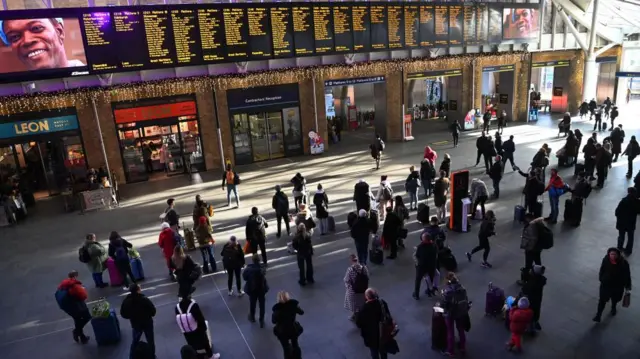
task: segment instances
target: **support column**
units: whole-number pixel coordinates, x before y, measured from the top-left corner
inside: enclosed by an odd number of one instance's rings
[[[597,32],[597,13],[599,0],[593,0],[593,5],[592,22],[590,32],[590,36],[588,52],[586,58],[584,71],[583,92],[583,99],[589,101],[596,97],[598,77],[598,67],[596,61],[597,56],[594,52]]]

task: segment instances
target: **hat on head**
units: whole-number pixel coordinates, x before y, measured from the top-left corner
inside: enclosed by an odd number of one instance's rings
[[[165,222],[164,221],[161,225],[161,229],[163,230],[169,228],[170,228],[170,227],[169,223]]]
[[[528,309],[530,305],[530,303],[527,297],[523,297],[519,299],[518,304],[518,308],[521,309]]]

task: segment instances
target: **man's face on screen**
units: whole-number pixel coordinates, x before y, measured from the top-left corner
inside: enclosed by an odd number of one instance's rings
[[[520,36],[528,36],[531,30],[532,16],[530,9],[515,9],[514,19],[513,23],[518,32]]]
[[[25,19],[23,20],[5,20],[3,23],[3,29],[12,51],[18,58],[23,63],[31,70],[48,69],[54,68],[67,67],[67,61],[64,49],[64,27],[54,19]]]

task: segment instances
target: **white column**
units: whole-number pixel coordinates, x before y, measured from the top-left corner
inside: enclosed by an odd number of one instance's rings
[[[585,64],[584,70],[583,89],[583,100],[587,101],[587,102],[596,97],[597,84],[598,80],[598,66],[596,62],[596,55],[592,55],[587,57]]]

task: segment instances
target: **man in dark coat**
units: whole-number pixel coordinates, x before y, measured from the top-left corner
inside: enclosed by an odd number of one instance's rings
[[[534,265],[532,269],[528,280],[524,285],[521,292],[529,299],[530,307],[534,311],[533,320],[533,328],[538,331],[541,330],[541,326],[539,322],[541,306],[543,295],[543,289],[547,282],[547,278],[544,275],[546,267],[539,265]]]
[[[640,154],[640,145],[637,141],[635,136],[631,136],[631,139],[624,152],[623,155],[627,155],[628,159],[628,171],[626,175],[627,178],[631,178],[633,174],[633,162],[636,157]]]
[[[544,191],[545,186],[536,172],[533,168],[529,173],[526,173],[517,168],[518,172],[521,176],[526,177],[526,182],[523,191],[525,198],[525,210],[531,213],[536,213],[538,205],[538,198]]]
[[[514,155],[515,150],[516,150],[514,142],[514,137],[515,136],[511,135],[508,140],[504,141],[502,145],[503,155],[503,161],[505,165],[508,159],[509,160],[513,170],[515,170]]]
[[[585,167],[585,171],[588,177],[592,180],[595,178],[593,176],[596,164],[596,158],[597,150],[595,141],[593,138],[589,138],[586,145],[583,147],[582,152],[584,153]]]
[[[493,165],[492,161],[493,157],[497,154],[495,149],[493,140],[492,139],[489,135],[486,139],[485,146],[483,149],[483,155],[485,164],[486,172],[489,173],[492,165]]]
[[[613,129],[610,137],[611,141],[612,147],[611,151],[614,156],[612,162],[616,162],[619,156],[622,151],[622,144],[624,141],[625,134],[622,128],[622,124]]]
[[[256,206],[251,209],[252,214],[247,220],[245,228],[246,239],[249,242],[251,253],[256,254],[259,248],[262,255],[262,260],[265,265],[267,265],[266,245],[266,229],[268,225],[267,221],[259,214]]]
[[[597,183],[597,188],[601,188],[604,186],[604,182],[607,177],[609,168],[612,162],[612,156],[610,152],[605,149],[601,144],[596,145],[597,150],[596,155],[596,161]]]
[[[360,209],[358,213],[358,217],[353,225],[350,230],[351,236],[354,240],[359,263],[363,265],[367,265],[368,254],[369,240],[371,232],[371,224],[370,220],[367,216],[367,212],[363,209]]]
[[[604,109],[600,108],[595,111],[595,119],[594,124],[593,131],[596,131],[596,128],[600,133],[602,130],[602,122],[603,110]]]
[[[431,196],[433,188],[432,187],[432,182],[435,176],[435,165],[431,160],[424,158],[421,162],[420,174],[420,178],[425,192],[425,198],[429,198]]]
[[[142,293],[141,288],[137,283],[130,286],[130,294],[122,301],[120,313],[122,318],[130,320],[132,328],[133,334],[132,342],[130,351],[133,352],[137,345],[140,341],[143,334],[144,334],[153,354],[155,355],[155,347],[153,322],[153,318],[156,314],[156,308],[150,299],[149,299]]]
[[[603,258],[599,273],[600,288],[599,289],[599,298],[596,316],[592,320],[599,323],[607,301],[611,301],[611,315],[614,316],[617,314],[617,303],[623,298],[625,291],[630,291],[632,286],[629,263],[621,254],[619,250],[615,248],[608,248],[607,255]]]
[[[390,250],[390,254],[386,259],[395,259],[397,256],[398,244],[399,236],[399,232],[403,224],[403,220],[395,213],[391,207],[386,208],[386,213],[385,220],[383,226],[382,235],[384,238],[385,244],[389,244]]]
[[[502,138],[499,132],[496,132],[495,135],[494,146],[495,150],[498,155],[502,155],[503,151],[503,143]]]
[[[502,178],[503,174],[503,164],[500,156],[496,156],[495,161],[491,167],[489,171],[489,175],[492,180],[494,189],[493,197],[498,200],[500,193],[500,182]]]
[[[480,137],[476,140],[477,156],[477,160],[475,166],[479,166],[478,165],[482,156],[484,152],[484,150],[487,144],[487,139],[484,131],[483,131]]]
[[[386,333],[381,333],[381,323],[384,317],[390,318],[391,316],[387,303],[379,297],[378,293],[372,288],[368,288],[365,293],[365,303],[362,308],[357,314],[356,319],[356,325],[360,330],[365,346],[370,349],[371,357],[377,359],[387,359],[388,346],[391,345],[397,347],[395,340]]]
[[[353,199],[356,203],[356,211],[363,209],[368,212],[371,208],[371,197],[370,188],[368,184],[364,180],[360,180],[354,187],[354,192]]]
[[[461,126],[457,120],[453,120],[451,124],[449,125],[449,129],[452,135],[454,147],[457,147],[459,139],[459,135],[461,130]]]
[[[619,115],[619,112],[617,106],[613,106],[610,116],[611,123],[611,127],[612,129],[614,128],[614,124],[615,120]]]
[[[421,235],[421,242],[416,248],[414,255],[414,259],[416,271],[414,286],[413,298],[417,300],[419,299],[420,288],[422,280],[427,276],[428,276],[432,279],[432,283],[436,284],[436,286],[430,290],[428,290],[426,294],[430,297],[436,293],[437,289],[437,282],[433,280],[436,274],[437,264],[437,256],[438,250],[436,246],[435,239],[431,237],[430,232],[426,230],[424,230]]]
[[[246,267],[242,274],[243,278],[245,281],[244,292],[249,296],[250,302],[250,310],[248,318],[250,322],[255,322],[255,314],[256,304],[259,303],[259,320],[261,328],[264,327],[265,303],[265,295],[270,290],[266,279],[266,269],[260,265],[260,258],[256,253],[252,257],[252,263]]]
[[[418,198],[417,194],[420,186],[420,177],[419,172],[415,170],[414,166],[410,166],[410,173],[405,181],[405,189],[409,195],[410,203],[410,210],[417,210],[418,202]]]
[[[596,99],[592,99],[589,103],[588,105],[590,114],[589,121],[595,114],[595,112],[597,108],[597,104],[595,100]]]
[[[281,187],[277,184],[275,188],[276,192],[272,199],[272,208],[276,211],[277,229],[277,238],[281,238],[281,224],[284,219],[286,231],[287,229],[287,235],[291,235],[290,229],[289,218],[288,214],[289,208],[289,203],[287,195],[281,191]]]
[[[636,222],[638,214],[640,214],[640,200],[638,200],[637,191],[633,186],[627,189],[627,196],[620,201],[615,211],[616,221],[616,228],[619,233],[617,247],[619,251],[624,251],[626,255],[632,254],[634,239],[634,232],[636,228]],[[625,235],[627,235],[628,239],[626,249],[624,245]]]

